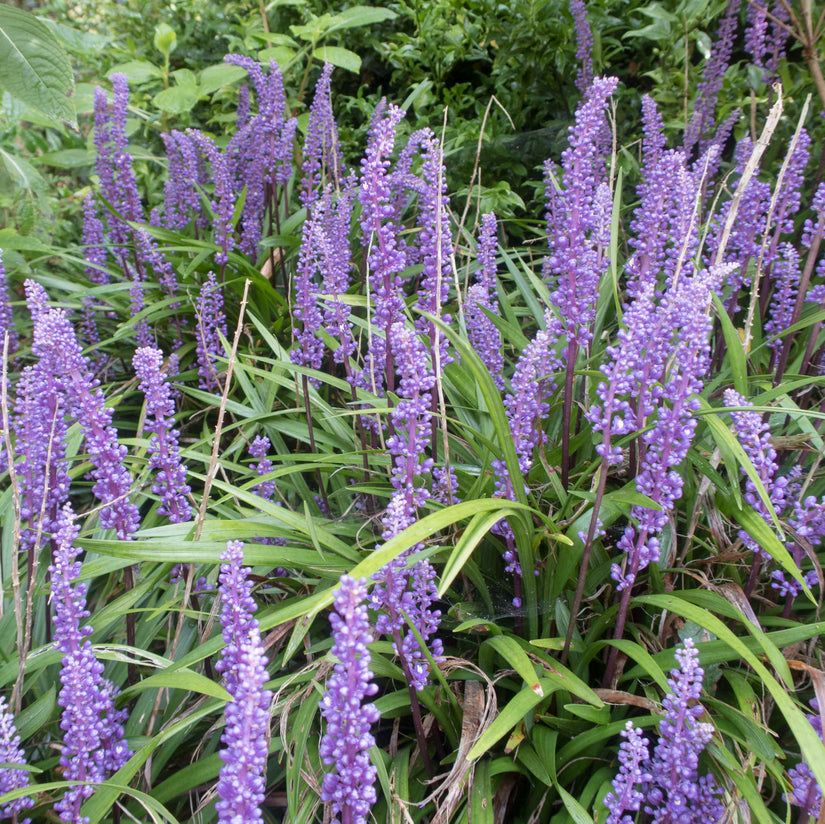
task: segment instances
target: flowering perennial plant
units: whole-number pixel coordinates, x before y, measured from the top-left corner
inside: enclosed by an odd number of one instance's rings
[[[725,810],[719,796],[722,792],[711,773],[699,777],[699,757],[714,735],[713,725],[699,720],[705,710],[698,702],[701,695],[704,671],[699,664],[698,652],[692,640],[688,638],[676,653],[678,668],[673,669],[668,680],[670,691],[663,700],[665,715],[659,726],[659,737],[651,758],[648,758],[648,742],[630,721],[622,734],[625,740],[620,749],[620,772],[613,782],[613,791],[604,798],[610,813],[606,824],[630,824],[633,819],[628,813],[642,809],[657,824],[716,824],[721,821]]]
[[[145,429],[152,435],[149,447],[149,467],[157,472],[152,491],[163,499],[157,512],[169,518],[172,523],[182,523],[192,518],[192,508],[186,497],[192,489],[186,482],[186,468],[181,462],[178,443],[179,433],[174,427],[174,416],[175,408],[170,389],[161,371],[163,356],[159,349],[149,347],[137,349],[133,359],[133,365],[140,383],[140,388],[146,398],[146,416]]]
[[[263,687],[268,679],[267,665],[258,622],[253,616],[257,608],[251,593],[250,569],[243,567],[243,543],[231,540],[221,556],[219,587],[221,598],[221,623],[224,646],[216,669],[223,674],[226,687],[232,699],[225,709],[226,723],[222,736],[220,756],[223,761],[217,787],[219,801],[215,804],[221,824],[252,824],[263,820],[260,808],[265,796],[265,772],[268,749],[268,730],[272,693]]]
[[[93,784],[101,783],[126,763],[131,754],[124,737],[123,724],[127,714],[114,708],[117,691],[113,684],[103,676],[103,666],[97,660],[88,637],[93,629],[82,622],[90,616],[86,606],[86,584],[78,583],[82,565],[77,559],[79,552],[74,543],[80,528],[74,526],[71,506],[66,504],[60,514],[55,535],[53,561],[49,569],[54,610],[55,645],[62,655],[58,704],[63,708],[60,725],[64,733],[60,758],[64,780],[83,782],[68,788],[55,807],[62,821],[78,824],[89,821],[80,814],[81,805],[94,791]]]
[[[224,353],[220,335],[227,336],[227,327],[224,306],[223,290],[214,273],[210,271],[201,286],[199,295],[196,301],[197,331],[197,352],[199,380],[200,387],[212,391],[220,391],[221,387],[215,363]]]
[[[14,768],[15,764],[25,766],[26,762],[23,751],[20,746],[20,737],[15,726],[14,719],[4,697],[0,696],[0,762],[6,765],[0,769],[0,795],[29,786],[29,773],[24,770]],[[0,818],[10,818],[16,814],[20,816],[24,810],[30,808],[34,803],[33,799],[25,796],[0,806]],[[17,818],[19,824],[29,824],[30,819]]]
[[[480,265],[475,282],[468,291],[465,307],[465,314],[469,340],[492,376],[497,387],[500,391],[504,389],[504,380],[502,374],[504,360],[501,350],[502,342],[500,332],[482,309],[498,314],[498,301],[493,298],[496,292],[496,267],[495,263],[497,222],[494,213],[482,215],[482,222],[478,242],[477,258]]]
[[[129,500],[132,478],[123,461],[128,449],[118,442],[117,432],[112,425],[112,410],[106,407],[105,397],[97,379],[92,376],[88,360],[82,353],[72,326],[63,310],[39,309],[37,298],[28,302],[35,320],[32,351],[38,357],[42,375],[48,381],[52,379],[65,395],[69,417],[80,424],[92,464],[93,492],[103,505],[100,512],[101,527],[115,529],[118,539],[125,540],[139,528],[139,513],[137,507]],[[56,421],[59,413],[55,412],[52,420]]]
[[[328,188],[336,189],[345,176],[343,157],[339,144],[337,127],[331,105],[330,87],[333,68],[331,64],[325,63],[320,77],[316,85],[308,122],[306,138],[304,144],[303,177],[300,199],[302,204],[309,209],[320,193]]]
[[[323,801],[330,804],[334,824],[366,824],[377,796],[374,785],[378,769],[370,763],[369,750],[376,744],[369,728],[381,718],[376,706],[364,700],[377,692],[378,687],[372,680],[368,644],[374,639],[364,600],[367,594],[365,579],[357,581],[349,575],[343,575],[336,593],[333,612],[330,617],[333,634],[332,655],[336,661],[320,705],[322,715],[326,722],[326,730],[320,742],[319,751],[323,765],[334,768],[324,775],[321,796]]]

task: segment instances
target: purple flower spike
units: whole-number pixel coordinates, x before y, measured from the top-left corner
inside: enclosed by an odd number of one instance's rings
[[[369,727],[380,719],[380,714],[373,704],[363,702],[378,691],[369,668],[370,658],[367,646],[372,640],[372,632],[364,600],[366,596],[366,580],[357,581],[349,575],[343,575],[335,596],[334,611],[330,618],[334,640],[331,654],[337,661],[320,705],[327,727],[319,748],[322,763],[334,769],[324,775],[321,796],[323,802],[330,803],[334,824],[366,824],[377,798],[374,786],[377,770],[370,762],[369,751],[375,743]]]
[[[718,797],[721,791],[711,773],[699,778],[698,771],[699,756],[713,737],[713,725],[697,720],[704,712],[703,705],[696,703],[701,695],[704,671],[699,664],[698,652],[690,638],[684,640],[684,648],[676,651],[677,669],[673,669],[668,681],[671,691],[662,702],[666,715],[660,723],[660,738],[654,750],[650,770],[653,785],[646,793],[644,811],[652,815],[654,824],[665,824],[682,821],[687,812],[691,813],[690,821],[705,822],[720,822],[725,809]]]
[[[196,332],[197,338],[196,345],[200,379],[199,386],[204,389],[212,391],[220,390],[220,383],[214,362],[224,354],[220,335],[226,336],[227,329],[222,288],[213,272],[209,272],[201,288],[196,304],[197,326]]]
[[[386,221],[388,214],[392,217],[394,213],[391,204],[394,194],[389,173],[390,159],[394,146],[396,129],[404,114],[400,108],[392,105],[385,108],[379,105],[370,128],[368,145],[362,163],[360,198],[363,209],[361,218],[362,244],[368,251],[370,297],[374,304],[373,323],[374,330],[364,371],[360,378],[361,385],[379,395],[385,387],[385,377],[392,367],[388,357],[390,330],[392,324],[403,320],[404,301],[397,284],[398,276],[407,264],[406,257],[398,242],[398,226],[394,220]]]
[[[236,194],[227,156],[221,152],[212,138],[196,130],[189,129],[186,134],[200,147],[210,165],[214,186],[212,204],[214,215],[214,225],[215,243],[219,248],[215,255],[215,261],[220,267],[228,262],[228,254],[235,246],[233,222]]]
[[[620,767],[619,774],[612,782],[613,790],[605,796],[604,802],[610,812],[605,824],[632,824],[634,818],[623,814],[627,811],[634,812],[639,810],[645,795],[637,789],[637,785],[648,783],[652,777],[643,771],[643,764],[649,760],[648,740],[643,737],[641,730],[635,727],[630,720],[620,735],[626,740],[620,745],[619,758]]]
[[[249,452],[250,456],[256,459],[258,463],[255,467],[256,474],[260,476],[265,475],[272,471],[274,467],[272,462],[267,456],[271,446],[269,438],[265,436],[256,436],[249,448]],[[252,489],[268,501],[273,498],[275,491],[275,480],[269,480],[261,483]]]
[[[323,190],[329,186],[336,188],[344,175],[343,168],[343,157],[339,146],[337,127],[331,105],[330,88],[333,66],[326,62],[317,83],[310,111],[304,148],[303,181],[299,196],[303,206],[310,207],[319,196],[319,190]]]
[[[141,388],[146,398],[146,420],[144,429],[152,435],[149,446],[149,467],[157,471],[156,481],[151,490],[163,499],[157,513],[168,517],[172,523],[180,523],[192,519],[192,509],[186,497],[192,488],[186,484],[186,467],[181,464],[178,442],[179,432],[174,427],[174,416],[175,408],[170,389],[161,372],[163,357],[160,350],[152,348],[140,348],[134,354],[133,363]]]
[[[7,333],[9,338],[8,353],[10,354],[16,351],[18,337],[13,318],[12,310],[9,301],[9,297],[7,279],[2,257],[2,250],[0,250],[0,348],[4,345],[3,341]]]
[[[84,782],[69,788],[55,806],[62,821],[77,824],[88,821],[79,814],[82,803],[93,794],[93,784],[102,782],[126,763],[131,753],[124,739],[123,723],[126,713],[113,708],[117,690],[109,680],[103,677],[103,665],[98,662],[88,638],[93,629],[82,622],[90,616],[86,606],[86,585],[78,582],[82,564],[76,559],[80,551],[73,545],[79,529],[73,525],[74,514],[67,503],[61,512],[56,532],[53,562],[49,569],[55,615],[54,624],[55,647],[63,654],[61,669],[61,687],[57,703],[63,708],[60,725],[64,733],[60,762],[65,780]]]
[[[705,136],[715,122],[715,112],[717,100],[731,58],[738,22],[740,3],[730,0],[726,12],[719,25],[718,33],[703,73],[703,78],[697,86],[697,96],[693,114],[685,130],[684,137],[685,152],[690,153],[695,144]]]
[[[713,736],[713,724],[698,721],[705,709],[698,702],[701,695],[704,671],[699,664],[698,653],[691,639],[685,639],[684,648],[676,651],[677,669],[673,669],[668,680],[670,691],[663,700],[665,715],[660,724],[658,742],[649,760],[646,740],[630,721],[621,735],[626,739],[619,749],[620,773],[613,782],[614,790],[604,798],[610,813],[605,824],[631,824],[635,817],[624,813],[644,810],[654,824],[719,824],[725,811],[719,796],[721,792],[712,774],[699,776],[699,757]]]
[[[224,646],[216,669],[223,673],[227,690],[232,698],[225,710],[226,724],[221,740],[223,747],[220,752],[222,762],[217,788],[219,798],[216,807],[220,824],[254,824],[263,820],[260,809],[265,796],[265,777],[270,709],[272,694],[263,688],[268,678],[265,655],[258,622],[252,615],[258,609],[251,594],[250,568],[243,568],[243,542],[231,541],[221,556],[219,587],[222,602],[221,621]]]
[[[570,0],[570,10],[573,17],[576,37],[576,56],[579,66],[577,74],[576,85],[581,92],[585,94],[593,80],[594,74],[592,53],[593,47],[593,35],[587,18],[586,7],[584,0]]]
[[[14,718],[8,706],[4,697],[0,696],[0,762],[10,765],[17,764],[25,766],[26,762],[24,754],[20,746],[20,739],[14,723]],[[29,775],[27,771],[9,766],[0,768],[0,795],[11,791],[29,786]],[[34,802],[32,798],[22,797],[0,807],[0,818],[10,818],[16,814],[21,814],[24,810],[33,806]],[[27,824],[31,819],[19,820],[21,824]]]
[[[496,216],[491,213],[481,217],[481,230],[478,237],[478,261],[481,266],[476,277],[476,282],[468,289],[465,307],[467,326],[467,333],[476,352],[493,377],[498,390],[504,389],[504,379],[501,373],[504,363],[504,357],[501,353],[501,334],[491,320],[480,310],[485,309],[498,315],[498,301],[493,298],[496,293]]]
[[[16,470],[20,487],[20,512],[24,525],[21,531],[21,545],[30,550],[38,541],[38,533],[51,533],[60,508],[68,497],[70,482],[66,460],[66,415],[67,398],[59,382],[38,363],[24,368],[16,385],[13,425],[16,442]]]
[[[100,522],[103,529],[115,528],[118,539],[125,540],[139,528],[139,513],[136,506],[129,501],[131,476],[123,461],[127,453],[126,447],[119,444],[116,431],[112,424],[112,410],[106,406],[104,394],[90,371],[88,360],[82,353],[74,331],[63,310],[38,310],[34,328],[32,352],[39,357],[44,374],[57,381],[67,397],[69,415],[80,424],[93,467],[91,475],[94,480],[93,493],[104,505],[100,512]]]

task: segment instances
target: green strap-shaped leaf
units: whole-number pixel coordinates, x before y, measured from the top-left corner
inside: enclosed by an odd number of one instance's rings
[[[540,697],[544,696],[542,688],[536,675],[534,664],[515,640],[510,637],[496,636],[486,640],[484,643],[494,648],[522,678],[528,687]]]
[[[538,693],[529,688],[525,687],[511,699],[477,741],[468,754],[467,758],[471,761],[477,759],[482,755],[500,739],[514,728],[523,717],[542,700]],[[552,682],[546,681],[541,685],[542,693],[549,695],[554,689]]]
[[[58,121],[66,121],[75,126],[76,120],[74,104],[70,96],[73,88],[73,74],[68,56],[60,43],[49,28],[35,16],[20,9],[6,5],[0,5],[0,86],[19,99]]]

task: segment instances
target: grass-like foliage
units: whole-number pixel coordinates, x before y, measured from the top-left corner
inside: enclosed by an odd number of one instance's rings
[[[802,822],[823,817],[825,680],[821,660],[825,478],[822,468],[825,185],[815,186],[806,104],[797,111],[775,91],[747,124],[717,113],[716,98],[731,55],[736,12],[726,14],[683,130],[669,142],[657,103],[646,96],[628,142],[615,131],[616,77],[595,75],[585,3],[571,3],[579,47],[581,97],[562,152],[544,165],[544,214],[520,222],[514,245],[505,220],[449,197],[443,142],[389,100],[374,109],[359,161],[343,153],[333,112],[332,65],[324,66],[304,116],[276,64],[231,54],[224,98],[237,94],[237,111],[198,130],[160,122],[165,158],[138,144],[126,76],[116,73],[94,93],[94,168],[73,246],[4,229],[0,324],[3,335],[0,674],[0,818],[100,822],[574,822]],[[754,66],[774,73],[782,40],[756,48],[772,20],[747,11]],[[778,125],[793,137],[777,150]]]

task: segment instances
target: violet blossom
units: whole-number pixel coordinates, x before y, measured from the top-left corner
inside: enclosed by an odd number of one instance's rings
[[[413,330],[398,322],[391,327],[391,340],[400,379],[398,388],[399,400],[391,411],[394,433],[387,440],[387,447],[393,457],[392,484],[395,489],[382,520],[384,527],[382,537],[387,541],[415,522],[418,511],[429,499],[428,478],[432,471],[433,461],[426,453],[431,417],[431,392],[436,382],[423,343]],[[372,603],[380,613],[376,622],[376,631],[393,636],[393,648],[400,656],[413,686],[420,691],[428,683],[429,665],[414,635],[408,631],[402,635],[406,616],[416,627],[425,643],[429,644],[433,657],[440,657],[443,648],[440,639],[433,638],[439,624],[440,612],[431,608],[436,599],[435,573],[428,561],[419,561],[411,572],[407,567],[408,552],[383,567],[374,577],[378,582],[372,594]]]
[[[223,346],[220,338],[227,335],[227,325],[224,310],[223,290],[214,273],[210,271],[201,286],[199,295],[196,300],[197,336],[196,346],[200,387],[210,391],[220,391],[220,382],[215,363],[223,355]]]
[[[243,568],[243,542],[230,541],[221,556],[219,587],[221,599],[221,623],[224,646],[216,670],[222,673],[231,699],[225,710],[226,723],[221,739],[220,757],[222,761],[217,788],[219,799],[215,804],[220,824],[251,823],[263,821],[260,809],[265,797],[265,773],[268,750],[268,732],[272,693],[264,688],[267,679],[267,663],[258,622],[253,616],[257,608],[251,593],[250,568]]]
[[[678,666],[671,671],[668,683],[670,690],[662,702],[665,713],[659,724],[659,736],[652,757],[648,757],[648,742],[630,721],[621,735],[626,739],[619,749],[620,773],[613,781],[613,791],[604,798],[610,813],[605,824],[631,824],[633,816],[624,814],[643,810],[655,824],[718,824],[726,811],[719,797],[722,791],[712,774],[699,775],[699,757],[714,735],[713,725],[699,720],[704,712],[702,705],[697,703],[701,695],[704,671],[699,664],[698,653],[692,640],[688,638],[675,654]]]
[[[20,746],[20,737],[15,726],[14,717],[4,697],[0,696],[0,762],[8,765],[0,768],[0,795],[30,786],[30,774],[24,769],[16,769],[13,765],[26,766],[25,756]],[[27,809],[34,805],[34,799],[24,796],[0,806],[0,818],[10,818],[15,815],[20,815]],[[30,824],[30,819],[18,819],[19,824]]]
[[[123,723],[127,714],[114,708],[117,689],[103,674],[103,666],[97,660],[88,637],[93,629],[82,622],[90,616],[86,606],[86,584],[78,582],[82,565],[77,559],[79,552],[74,543],[79,530],[73,523],[74,516],[70,505],[66,504],[62,510],[57,527],[53,563],[49,568],[54,609],[55,646],[63,654],[60,679],[62,684],[57,703],[63,708],[60,725],[64,733],[60,758],[64,779],[82,783],[67,788],[63,796],[54,806],[63,822],[78,824],[89,820],[79,814],[83,802],[93,794],[94,785],[104,781],[124,765],[132,754],[124,738]]]
[[[88,359],[83,355],[74,331],[63,310],[38,310],[35,301],[32,305],[36,314],[32,350],[39,359],[43,372],[58,381],[66,395],[69,416],[80,424],[92,465],[93,493],[103,505],[100,511],[100,522],[103,529],[114,528],[119,540],[126,540],[139,527],[139,511],[129,499],[131,476],[123,461],[127,453],[126,447],[119,444],[115,428],[111,424],[113,411],[106,406],[104,395],[90,369]]]
[[[374,116],[361,172],[360,197],[362,208],[362,244],[367,251],[369,295],[372,306],[371,333],[365,368],[359,378],[360,385],[378,395],[386,388],[394,389],[394,382],[390,336],[392,324],[403,320],[404,301],[398,285],[398,276],[406,265],[406,256],[398,246],[399,227],[395,221],[385,219],[392,211],[390,204],[393,194],[389,173],[390,157],[394,147],[396,127],[405,114],[401,109],[391,104],[387,107],[379,106]]]
[[[381,718],[374,704],[364,702],[378,690],[369,667],[370,657],[367,645],[374,639],[364,600],[367,594],[365,579],[357,580],[344,574],[336,591],[333,612],[330,617],[334,639],[331,654],[336,661],[320,705],[321,714],[326,722],[326,730],[320,742],[319,751],[323,765],[334,768],[324,775],[321,794],[322,801],[331,804],[332,824],[366,824],[377,798],[374,785],[378,770],[370,763],[369,750],[376,744],[369,728]]]
[[[593,60],[592,52],[593,48],[593,35],[587,17],[585,0],[569,0],[570,10],[573,17],[576,40],[576,58],[579,64],[576,81],[576,85],[582,94],[586,93],[594,77]]]
[[[330,89],[333,66],[329,63],[325,63],[320,77],[317,82],[310,110],[303,150],[303,179],[299,195],[302,206],[309,208],[327,187],[336,188],[344,177],[343,158],[339,144],[337,127],[331,105]]]
[[[192,518],[192,508],[186,497],[192,488],[186,483],[186,468],[181,462],[178,442],[179,432],[174,427],[175,406],[171,396],[171,391],[161,372],[163,356],[159,349],[148,347],[138,349],[133,358],[133,365],[146,399],[146,416],[144,429],[152,435],[148,449],[150,469],[158,471],[151,491],[161,497],[161,504],[157,510],[160,515],[167,516],[172,523],[182,523]]]

